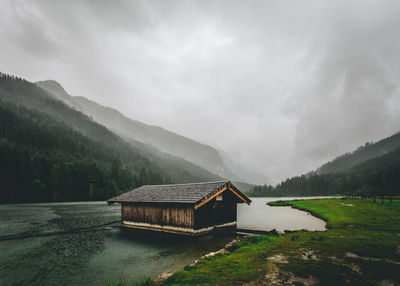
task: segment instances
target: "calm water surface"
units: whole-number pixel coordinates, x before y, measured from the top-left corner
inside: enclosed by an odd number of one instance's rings
[[[206,253],[222,248],[233,237],[220,235],[208,235],[196,238],[172,236],[148,233],[140,234],[122,230],[117,223],[85,232],[0,241],[0,285],[103,285],[107,282],[120,279],[133,280],[146,276],[155,276],[166,271],[178,270]],[[0,205],[0,239],[11,235],[16,237],[40,235],[50,232],[64,231],[84,227],[93,226],[120,219],[120,209],[119,205],[109,206],[103,202],[84,202],[82,203],[57,203],[35,204]],[[265,205],[267,201],[279,199],[254,198],[251,206],[238,205],[238,227],[271,230],[298,229],[323,230],[325,226],[324,222],[306,213],[286,207],[270,207]]]
[[[270,230],[275,229],[279,231],[288,230],[297,230],[304,229],[316,231],[317,230],[325,230],[325,222],[313,216],[306,212],[297,210],[290,207],[275,207],[267,206],[266,203],[271,201],[295,199],[308,199],[306,198],[286,197],[288,198],[252,198],[251,206],[243,204],[238,205],[238,216],[237,220],[239,228],[247,228],[265,230]],[[308,197],[311,198],[323,198],[321,197]]]

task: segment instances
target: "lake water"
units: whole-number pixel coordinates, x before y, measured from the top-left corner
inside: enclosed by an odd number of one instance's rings
[[[207,253],[221,248],[233,238],[226,235],[208,235],[194,238],[164,235],[157,233],[139,233],[122,230],[118,223],[83,232],[46,236],[40,236],[46,233],[63,231],[102,224],[120,219],[120,205],[109,206],[104,202],[83,202],[81,203],[57,203],[0,205],[0,285],[104,285],[108,281],[122,279],[130,281],[147,276],[155,276],[167,271],[173,271],[181,268]],[[300,229],[325,230],[324,222],[304,212],[286,207],[268,207],[265,202],[284,198],[253,198],[251,206],[238,205],[238,227],[268,230]],[[19,237],[34,236],[28,238],[3,240],[9,236]]]
[[[313,216],[306,212],[297,210],[290,207],[273,207],[266,205],[267,202],[281,200],[306,199],[308,198],[286,197],[288,198],[252,198],[252,202],[250,206],[243,204],[238,205],[238,213],[237,218],[238,228],[246,228],[264,230],[270,230],[275,229],[279,231],[290,230],[298,230],[302,229],[313,230],[325,230],[325,222]],[[321,197],[308,197],[311,198],[323,198]]]

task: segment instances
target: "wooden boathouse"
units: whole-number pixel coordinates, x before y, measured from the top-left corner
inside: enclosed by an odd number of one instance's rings
[[[211,231],[215,228],[226,227],[236,227],[237,213],[237,203],[243,203],[250,204],[251,200],[242,193],[230,182],[216,182],[162,185],[146,185],[108,200],[108,204],[117,203],[121,203],[121,218],[123,227],[191,235],[200,235]]]

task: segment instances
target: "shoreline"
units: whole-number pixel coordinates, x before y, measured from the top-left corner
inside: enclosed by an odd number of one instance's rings
[[[237,245],[242,241],[243,241],[253,236],[264,235],[271,235],[278,236],[284,234],[290,233],[309,232],[319,232],[322,230],[309,230],[305,229],[293,230],[288,230],[278,231],[275,229],[273,229],[264,234],[246,234],[244,233],[225,245],[224,247],[216,251],[208,253],[193,261],[194,262],[185,266],[179,270],[173,271],[168,271],[161,274],[152,280],[155,285],[162,285],[167,282],[168,278],[172,276],[176,272],[184,270],[188,267],[194,267],[203,259],[216,256],[223,254],[229,254],[241,246]],[[288,204],[275,206],[287,206],[304,212],[322,220],[325,222],[325,230],[321,231],[327,231],[328,229],[326,226],[327,220],[324,218],[318,216],[305,209],[298,208],[287,203]],[[267,205],[274,207],[273,203],[276,202],[274,201],[272,202],[268,202]],[[277,202],[286,202],[288,201],[275,201]],[[314,198],[317,199],[323,199],[321,198]]]
[[[399,270],[400,260],[400,236],[398,232],[400,228],[400,201],[396,201],[393,206],[377,204],[365,199],[327,199],[323,200],[307,200],[284,202],[288,206],[305,211],[325,221],[326,225],[326,231],[311,231],[303,230],[282,232],[277,235],[253,235],[236,243],[237,248],[230,252],[216,252],[202,257],[193,265],[189,265],[181,270],[168,275],[161,285],[221,284],[225,285],[240,284],[258,284],[279,285],[287,283],[300,283],[308,285],[324,284],[331,285],[353,284],[357,283],[368,284],[391,283],[386,285],[396,285],[400,283],[400,278],[397,274]],[[376,244],[379,239],[380,243]]]

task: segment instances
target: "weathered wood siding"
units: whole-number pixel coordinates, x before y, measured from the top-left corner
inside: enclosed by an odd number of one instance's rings
[[[121,212],[122,220],[125,220],[133,222],[145,223],[161,225],[165,225],[182,227],[186,227],[193,228],[194,224],[194,210],[192,206],[166,205],[137,204],[136,204],[121,204]]]

